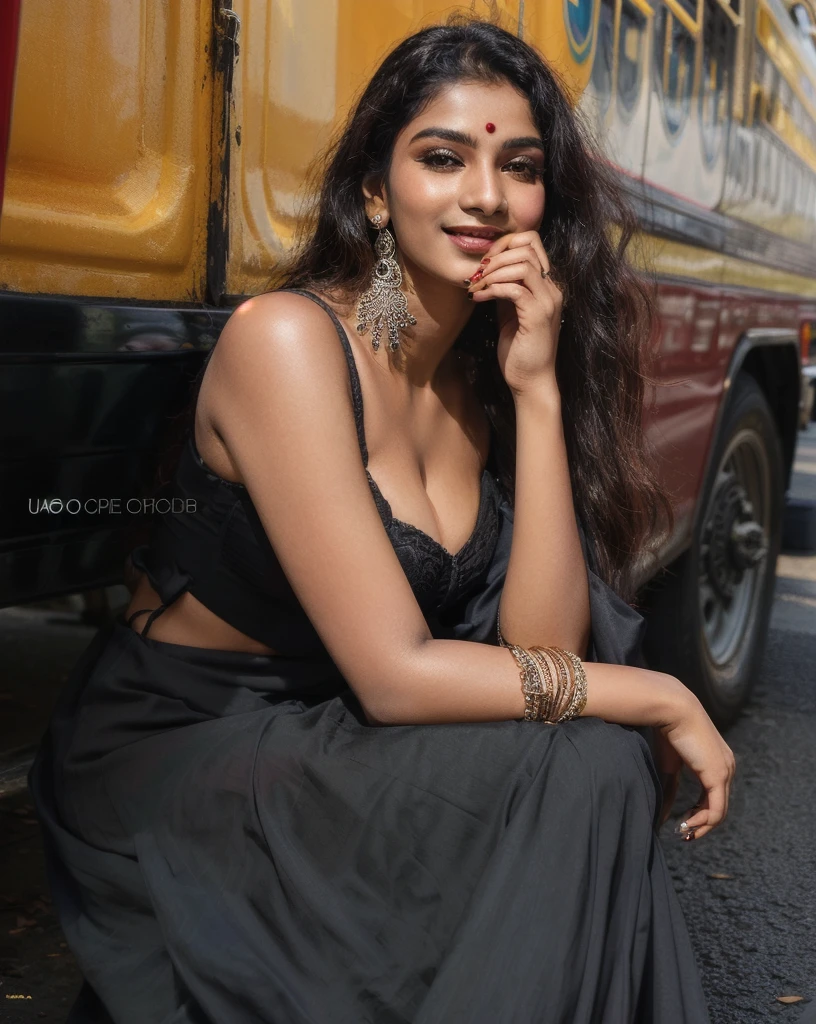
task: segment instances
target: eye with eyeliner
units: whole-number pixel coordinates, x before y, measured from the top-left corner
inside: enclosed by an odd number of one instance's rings
[[[525,175],[527,180],[534,181],[541,179],[543,180],[543,170],[539,168],[531,158],[523,157],[517,157],[504,166],[510,166],[517,165],[513,173]]]
[[[419,161],[435,169],[446,169],[450,167],[450,163],[444,164],[440,163],[441,160],[451,160],[460,165],[462,162],[456,154],[449,150],[441,149],[436,149],[425,152],[419,159]]]
[[[435,149],[425,153],[419,158],[420,162],[435,170],[446,170],[451,169],[455,166],[462,166],[462,161],[456,154],[449,150],[441,149]],[[515,157],[503,166],[512,168],[512,173],[522,175],[530,182],[543,178],[543,171],[537,167],[535,161],[528,157]],[[453,161],[444,163],[441,161]]]

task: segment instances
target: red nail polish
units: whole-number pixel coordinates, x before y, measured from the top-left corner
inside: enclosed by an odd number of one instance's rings
[[[486,264],[490,262],[490,258],[486,257],[485,257],[479,262],[482,264]]]
[[[474,274],[471,279],[471,283],[475,283],[479,281],[482,277],[484,272],[483,270],[477,270]]]

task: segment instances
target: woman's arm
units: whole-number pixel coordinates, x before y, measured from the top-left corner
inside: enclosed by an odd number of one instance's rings
[[[410,651],[410,685],[384,687],[376,706],[367,711],[370,723],[387,725],[523,719],[525,706],[518,666],[509,650],[477,642],[457,640],[427,639]],[[633,726],[664,726],[699,701],[676,678],[662,673],[633,667],[587,662],[583,665],[587,678],[587,702],[582,715]],[[530,728],[541,726],[530,722]]]
[[[587,680],[587,702],[582,715],[624,725],[653,727],[699,779],[703,792],[698,809],[685,818],[699,839],[723,820],[727,812],[730,788],[735,770],[735,757],[696,697],[676,677],[630,666],[584,663]],[[383,693],[376,717],[367,712],[370,725],[386,725],[523,719],[524,703],[517,664],[508,650],[480,643],[431,639],[421,643],[411,656],[411,686],[389,688]],[[549,728],[543,723],[529,722],[523,728]]]
[[[515,402],[517,424],[513,539],[500,607],[502,634],[508,642],[522,646],[561,646],[583,657],[591,634],[588,577],[576,521],[561,415],[561,401],[555,370],[563,296],[550,277],[550,264],[538,231],[504,235],[490,247],[482,267],[468,286],[474,303],[496,300],[499,323],[497,361]]]
[[[515,395],[517,440],[515,498],[513,536],[507,573],[500,604],[501,631],[507,641],[522,646],[561,646],[584,657],[590,635],[590,610],[587,572],[577,527],[562,423],[560,394],[554,376],[549,381]]]

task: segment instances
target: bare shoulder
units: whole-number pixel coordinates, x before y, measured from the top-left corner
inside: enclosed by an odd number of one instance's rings
[[[223,330],[216,347],[223,360],[235,360],[245,356],[251,358],[287,358],[287,354],[297,354],[310,362],[327,357],[336,351],[342,363],[344,357],[335,326],[328,313],[314,301],[302,295],[281,291],[268,293],[249,299],[236,308]]]
[[[202,382],[201,399],[213,424],[217,423],[237,401],[266,401],[271,393],[279,394],[283,388],[312,403],[327,395],[347,390],[348,367],[342,344],[333,321],[324,309],[307,297],[287,292],[272,292],[248,299],[234,311],[219,337]]]

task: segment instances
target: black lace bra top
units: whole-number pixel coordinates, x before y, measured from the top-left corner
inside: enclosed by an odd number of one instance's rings
[[[145,573],[163,603],[147,617],[141,632],[145,636],[154,618],[186,590],[233,627],[287,656],[328,655],[318,635],[298,601],[278,561],[245,485],[225,480],[210,470],[197,451],[191,426],[173,479],[162,489],[160,497],[181,498],[169,507],[181,507],[185,510],[157,515],[149,543],[136,548],[131,555],[134,566]],[[483,579],[497,543],[501,496],[489,459],[482,476],[479,511],[474,530],[461,549],[454,554],[417,527],[397,519],[367,469],[368,453],[365,439],[362,392],[350,342],[335,312],[315,294],[299,289],[291,289],[317,302],[331,317],[347,357],[352,399],[360,449],[371,491],[384,526],[426,619],[454,620],[460,603]]]

